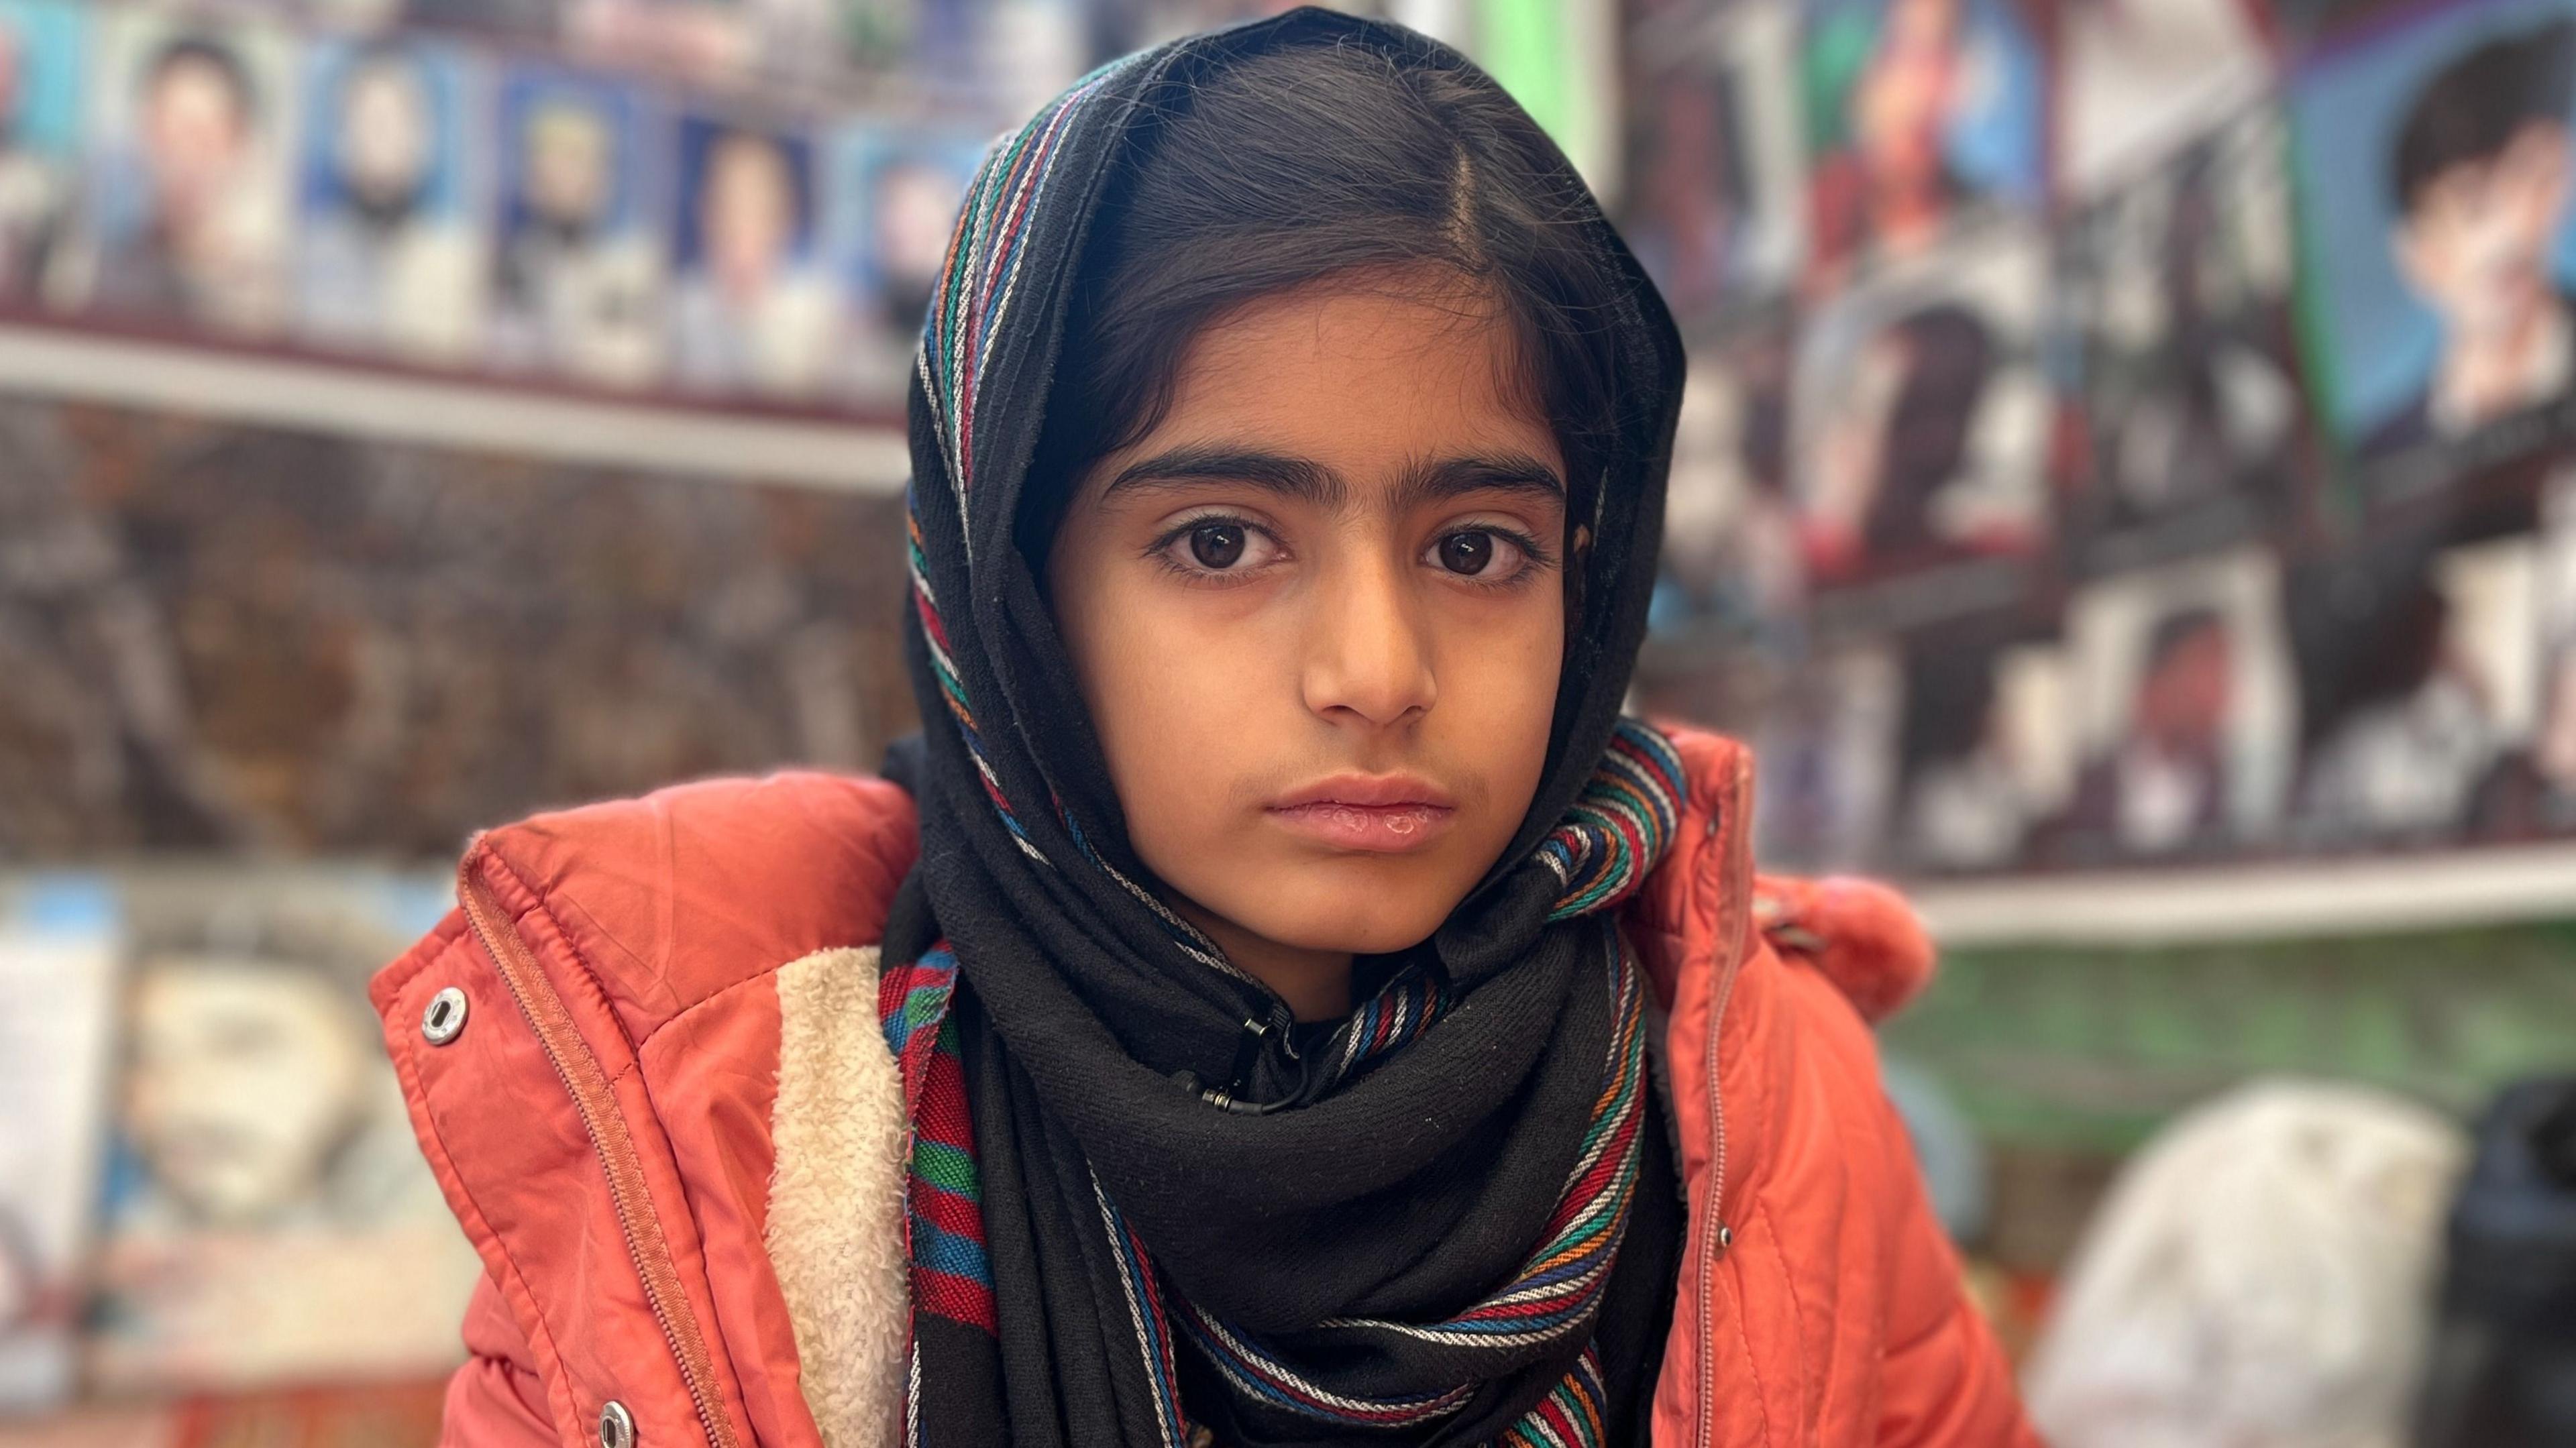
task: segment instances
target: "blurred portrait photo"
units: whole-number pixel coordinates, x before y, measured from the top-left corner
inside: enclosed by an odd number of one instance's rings
[[[830,165],[832,252],[848,283],[854,333],[844,359],[845,385],[857,396],[879,403],[899,402],[956,216],[983,149],[978,140],[868,123],[849,128],[836,136]]]
[[[2073,785],[2074,744],[2064,649],[2053,641],[1963,641],[1943,632],[1907,640],[1897,766],[1902,804],[1897,841],[1904,865],[1913,870],[1946,873],[1992,872],[2024,865],[2036,827],[2067,806]]]
[[[2398,217],[2390,240],[2405,280],[2439,322],[2442,338],[2436,362],[2422,387],[2375,426],[2365,447],[2378,452],[2435,436],[2456,436],[2565,391],[2576,368],[2576,328],[2554,267],[2555,244],[2569,208],[2571,171],[2568,117],[2576,70],[2576,20],[2561,19],[2527,32],[2492,39],[2447,66],[2420,89],[2398,133],[2388,170]]]
[[[0,1098],[10,1105],[0,1122],[0,1415],[54,1405],[75,1389],[76,1335],[83,1305],[82,1274],[94,1237],[94,1208],[115,1017],[116,974],[125,953],[114,893],[99,877],[82,872],[42,871],[0,877]]]
[[[84,84],[89,72],[89,24],[85,8],[68,0],[0,0],[0,302],[21,304],[48,298],[76,222]]]
[[[679,206],[674,250],[677,267],[672,306],[675,377],[686,387],[720,393],[751,393],[790,398],[811,396],[824,380],[842,320],[838,292],[816,246],[812,146],[806,137],[690,116],[680,124]]]
[[[2543,486],[2532,556],[2527,648],[2531,671],[2527,728],[2506,709],[2501,732],[2515,743],[2479,794],[2472,830],[2486,837],[2520,841],[2576,832],[2576,472],[2563,468]],[[2509,704],[2515,671],[2509,658],[2492,666],[2503,683],[2496,693]]]
[[[1765,0],[1706,16],[1666,17],[1695,23],[1665,39],[1631,91],[1631,163],[1623,233],[1676,312],[1688,318],[1708,315],[1747,292],[1765,290],[1789,279],[1800,235],[1795,75],[1796,13],[1792,5]]]
[[[498,132],[501,198],[492,283],[491,349],[499,365],[615,385],[633,385],[658,379],[664,363],[664,251],[648,219],[649,166],[655,158],[643,97],[620,84],[549,67],[510,73],[502,83]]]
[[[229,1386],[435,1366],[453,1355],[454,1323],[477,1266],[417,1151],[362,988],[367,974],[402,949],[404,916],[370,890],[254,880],[194,879],[137,884],[128,894],[133,946],[125,983],[124,1061],[115,1093],[118,1156],[110,1182],[90,1368],[99,1381],[126,1387]]]
[[[1941,254],[1875,280],[1818,312],[1804,332],[1793,393],[1794,465],[1808,569],[1818,583],[1861,581],[1970,556],[2025,552],[2046,525],[2047,494],[2043,471],[2050,407],[2032,353],[2045,274],[2032,235],[2020,228],[1989,228]]]
[[[2191,515],[2190,544],[2224,544],[2278,515],[2292,490],[2302,405],[2293,350],[2293,256],[2280,127],[2270,111],[2258,109],[2190,145],[2079,216],[2065,251],[2064,285],[2092,448],[2072,520],[2089,541]]]
[[[2296,696],[2281,623],[2279,567],[2266,551],[2250,547],[2094,584],[2080,591],[2068,607],[2067,626],[2079,766],[2068,807],[2047,829],[2050,853],[2070,863],[2092,864],[2206,856],[2265,840],[2279,823]]]
[[[2295,804],[2303,838],[2325,846],[2437,837],[2470,829],[2481,813],[2502,807],[2497,776],[2545,703],[2545,689],[2532,651],[2537,544],[2529,534],[2441,548],[2428,539],[2395,539],[2326,564],[2297,584],[2304,754]]]
[[[1961,209],[1983,201],[2036,202],[2043,192],[2045,144],[2043,70],[2035,42],[2007,0],[1827,0],[1808,9],[1802,59],[1809,167],[1809,290],[1820,292],[1839,288],[1859,266],[1921,254],[1939,240]]]
[[[469,71],[459,54],[425,43],[388,40],[318,45],[307,65],[307,131],[299,283],[302,320],[309,335],[326,344],[430,360],[460,359],[479,343],[483,308],[482,235],[471,199],[478,189],[468,172],[473,154],[467,131]]]
[[[2576,374],[2576,317],[2567,295],[2576,255],[2571,229],[2570,114],[2576,106],[2576,19],[2563,3],[2508,3],[2440,10],[2316,66],[2294,87],[2302,184],[2315,220],[2307,242],[2320,278],[2312,336],[2337,381],[2329,409],[2345,447],[2366,460],[2463,442],[2506,420],[2567,397]]]
[[[1897,643],[1875,638],[1841,643],[1818,653],[1812,665],[1793,677],[1761,721],[1754,748],[1760,776],[1756,792],[1756,848],[1763,858],[1806,869],[1891,864],[1887,836],[1897,788],[1896,759],[1903,703],[1904,663]]]
[[[2089,199],[2119,185],[2263,96],[2273,85],[2275,66],[2265,25],[2268,13],[2235,0],[2089,0],[2057,10],[2061,56],[2056,165],[2067,187]]]
[[[286,83],[285,38],[261,26],[187,26],[153,11],[128,8],[103,25],[97,132],[103,154],[96,203],[93,302],[104,310],[138,318],[248,332],[271,330],[285,317],[288,169],[294,132],[293,93]]]
[[[1792,627],[1806,593],[1796,502],[1790,486],[1788,412],[1792,349],[1786,321],[1773,317],[1752,320],[1690,359],[1667,489],[1663,544],[1664,574],[1690,617],[1720,620],[1733,636],[1760,639]]]

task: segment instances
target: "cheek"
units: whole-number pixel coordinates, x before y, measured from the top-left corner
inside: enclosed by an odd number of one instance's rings
[[[1490,782],[1496,803],[1489,827],[1496,832],[1492,847],[1499,850],[1526,811],[1543,771],[1560,681],[1563,646],[1563,608],[1552,600],[1520,606],[1501,616],[1472,617],[1451,622],[1442,646],[1441,703],[1447,717],[1439,727],[1461,759],[1474,759],[1476,769]]]
[[[1295,698],[1282,649],[1263,639],[1260,617],[1199,598],[1180,606],[1143,570],[1124,570],[1090,589],[1065,624],[1083,695],[1135,843],[1150,859],[1157,840],[1176,831],[1186,834],[1213,823],[1233,781],[1280,751],[1270,736]]]

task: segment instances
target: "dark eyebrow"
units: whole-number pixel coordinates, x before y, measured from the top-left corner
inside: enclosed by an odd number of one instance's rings
[[[1536,495],[1543,500],[1563,503],[1567,489],[1556,471],[1529,454],[1516,453],[1444,458],[1420,463],[1409,469],[1397,490],[1397,503],[1400,510],[1446,501],[1471,493],[1495,491]]]
[[[1103,491],[1104,498],[1132,488],[1142,489],[1210,482],[1238,482],[1325,507],[1337,507],[1347,498],[1348,488],[1339,473],[1312,461],[1256,451],[1214,446],[1183,446],[1139,460],[1120,470]]]

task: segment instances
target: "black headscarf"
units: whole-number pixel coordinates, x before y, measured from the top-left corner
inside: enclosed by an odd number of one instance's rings
[[[1371,966],[1372,999],[1326,1039],[1295,1028],[1283,1003],[1161,903],[1137,856],[1039,580],[1015,538],[1058,365],[1070,296],[1091,224],[1142,119],[1240,58],[1298,47],[1351,44],[1492,85],[1451,50],[1392,25],[1306,10],[1161,47],[1096,71],[992,151],[969,194],[924,337],[910,402],[913,611],[908,648],[928,745],[905,771],[921,803],[922,854],[887,931],[889,1032],[917,1089],[912,1231],[916,1315],[908,1439],[936,1445],[1171,1445],[1198,1423],[1227,1445],[1530,1442],[1642,1442],[1678,1264],[1681,1210],[1665,1132],[1642,1072],[1641,984],[1608,910],[1650,868],[1673,824],[1680,768],[1667,742],[1618,716],[1652,584],[1682,359],[1670,317],[1586,192],[1578,225],[1626,283],[1610,328],[1622,417],[1597,478],[1574,480],[1589,531],[1543,781],[1520,830],[1487,877],[1422,948]],[[916,1061],[934,1031],[945,1063]]]

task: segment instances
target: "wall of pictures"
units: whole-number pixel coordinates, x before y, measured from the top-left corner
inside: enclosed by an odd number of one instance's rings
[[[1087,54],[1068,9],[1054,38],[966,7],[786,0],[731,6],[600,0],[565,5],[423,0],[412,4],[172,5],[0,0],[0,306],[17,317],[577,389],[655,390],[698,399],[886,414],[897,407],[910,338],[966,177],[1017,89],[1069,80]]]
[[[958,200],[986,141],[1101,59],[1180,31],[1276,7],[1249,0],[201,0],[0,0],[0,320],[41,321],[580,392],[639,393],[727,409],[752,404],[886,421],[899,414],[912,345]],[[1411,0],[1409,17],[1547,83],[1537,97],[1572,144],[1599,130],[1611,28],[1570,22],[1556,0],[1503,0],[1474,8]]]
[[[693,455],[418,436],[307,408],[291,420],[54,385],[0,400],[0,1103],[0,1443],[427,1445],[477,1263],[410,1139],[364,984],[453,903],[447,868],[474,830],[551,807],[790,765],[866,771],[916,722],[901,655],[903,502],[890,488],[775,483],[735,445],[753,431],[894,437],[915,336],[963,187],[986,142],[1105,56],[1276,6],[1243,0],[0,0],[0,349],[107,337],[158,363],[239,359],[261,377],[374,378],[379,395],[562,400],[550,417],[680,414],[718,440]],[[1408,19],[1480,49],[1596,171],[1616,164],[1608,9],[1546,0],[1413,0]]]
[[[2561,0],[2274,4],[2259,0],[1743,0],[1717,7],[1649,7],[1631,30],[1629,233],[1683,314],[1694,353],[1668,520],[1668,570],[1641,689],[1649,703],[1724,720],[1762,745],[1768,859],[1939,876],[2231,861],[2563,837],[2576,828],[2576,430],[2576,6]]]

